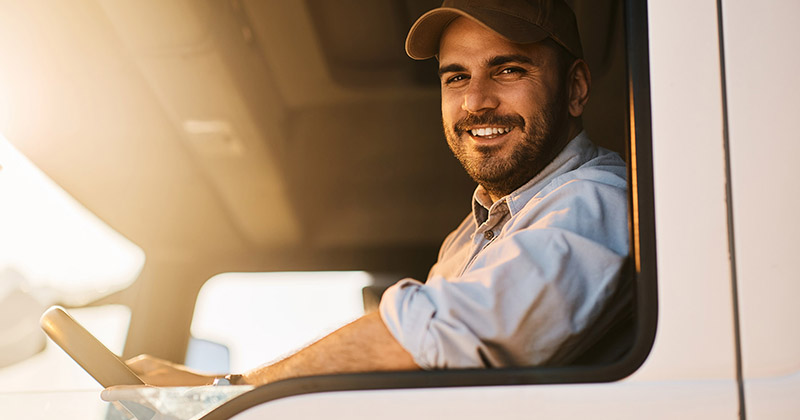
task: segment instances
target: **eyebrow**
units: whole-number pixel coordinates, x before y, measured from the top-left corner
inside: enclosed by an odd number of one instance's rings
[[[463,65],[457,64],[450,64],[439,68],[438,73],[439,77],[446,73],[453,72],[461,72],[466,71],[466,69]]]
[[[534,66],[541,66],[541,61],[534,61],[531,57],[520,54],[510,54],[508,55],[501,55],[490,58],[487,62],[488,67],[495,67],[510,63],[528,64]],[[445,73],[454,72],[462,72],[468,70],[462,64],[450,64],[439,68],[438,73],[440,77]]]
[[[496,56],[492,58],[487,62],[490,67],[494,67],[509,63],[527,64],[536,66],[540,64],[539,62],[535,62],[531,57],[525,55],[519,54],[512,54],[506,55]]]

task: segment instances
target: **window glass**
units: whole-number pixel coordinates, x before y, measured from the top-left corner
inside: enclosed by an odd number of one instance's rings
[[[275,360],[309,344],[363,314],[362,289],[371,284],[371,275],[362,271],[334,272],[225,273],[215,276],[204,285],[198,297],[191,329],[194,337],[219,343],[228,347],[230,356],[230,371],[241,372]],[[190,346],[187,363],[205,358],[191,354],[195,346]]]

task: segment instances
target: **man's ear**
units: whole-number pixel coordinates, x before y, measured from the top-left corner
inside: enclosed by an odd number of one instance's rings
[[[569,94],[569,111],[571,116],[576,118],[581,116],[588,100],[591,87],[591,76],[589,68],[585,61],[581,59],[577,59],[572,64],[568,73],[567,86]]]

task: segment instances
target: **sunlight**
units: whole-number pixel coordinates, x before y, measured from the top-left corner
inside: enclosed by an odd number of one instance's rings
[[[203,287],[198,297],[191,329],[193,336],[214,341],[227,346],[230,352],[230,370],[236,372],[246,370],[276,359],[305,346],[364,314],[361,288],[371,284],[371,277],[367,272],[353,271],[349,272],[290,272],[268,273],[226,273],[211,278]]]
[[[70,305],[81,305],[126,287],[135,280],[144,262],[144,254],[142,250],[101,221],[51,180],[0,135],[0,237],[0,284],[24,282],[21,286],[46,304],[57,302]]]

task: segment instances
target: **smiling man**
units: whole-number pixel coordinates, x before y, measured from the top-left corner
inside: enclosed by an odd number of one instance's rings
[[[405,279],[387,291],[381,302],[381,316],[389,330],[422,368],[495,367],[569,363],[586,351],[588,331],[604,310],[617,304],[611,301],[628,248],[625,164],[618,155],[593,145],[582,128],[581,116],[588,100],[591,83],[590,71],[582,58],[582,49],[573,11],[561,0],[446,0],[441,8],[425,13],[412,27],[405,45],[412,59],[438,58],[444,131],[451,150],[478,185],[473,197],[472,212],[446,240],[425,284]]]
[[[446,28],[442,37],[440,52],[440,76],[442,87],[442,114],[446,136],[450,147],[470,175],[487,192],[493,202],[514,191],[541,171],[580,129],[579,117],[588,98],[589,73],[583,60],[575,60],[568,74],[560,63],[569,60],[554,42],[542,42],[531,44],[516,44],[507,40],[473,20],[465,17],[459,17]]]
[[[586,350],[594,323],[618,303],[613,300],[628,250],[626,167],[619,155],[594,146],[582,128],[581,118],[591,87],[590,70],[582,58],[582,49],[573,11],[560,0],[446,0],[442,7],[424,14],[411,28],[405,48],[414,59],[439,59],[443,125],[449,147],[478,185],[472,200],[472,211],[446,239],[425,283],[404,278],[385,292],[378,312],[369,314],[278,363],[226,378],[233,383],[263,384],[294,376],[363,371],[521,366],[571,363]],[[200,384],[215,378],[195,374],[157,359],[141,357],[128,362],[149,383],[159,385]]]

